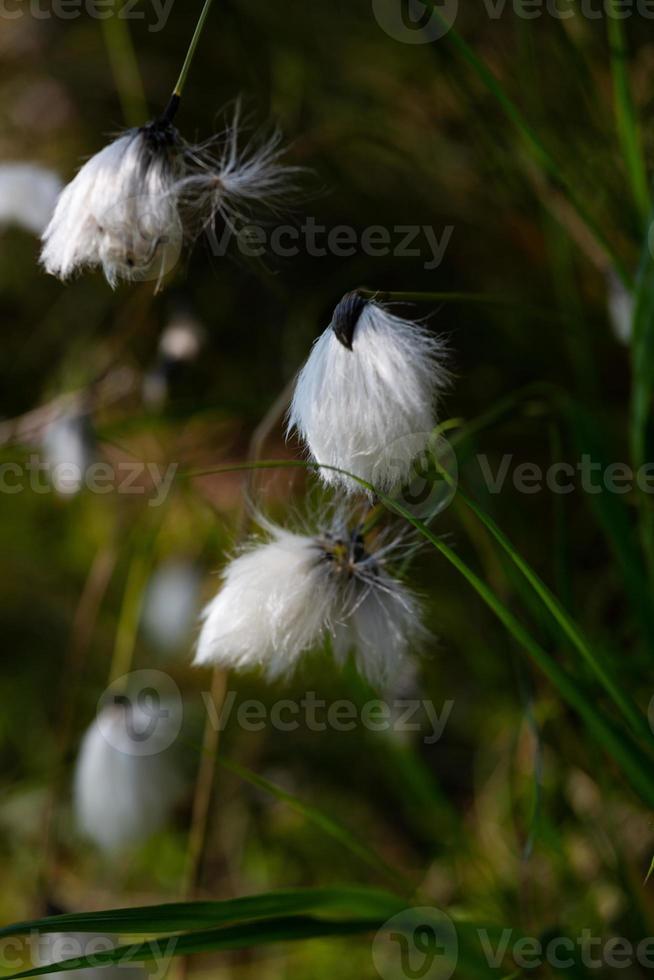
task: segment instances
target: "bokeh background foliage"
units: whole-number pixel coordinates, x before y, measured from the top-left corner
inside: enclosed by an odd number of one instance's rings
[[[219,1],[197,56],[178,121],[188,136],[209,136],[222,107],[242,92],[255,118],[276,120],[292,144],[289,157],[317,175],[294,220],[311,214],[320,225],[454,227],[442,265],[428,271],[423,257],[274,257],[256,263],[198,245],[157,297],[150,284],[111,291],[91,275],[65,287],[39,273],[35,240],[19,230],[2,232],[0,414],[11,419],[119,368],[137,381],[122,396],[99,403],[94,419],[101,452],[108,460],[145,459],[194,471],[239,462],[247,457],[257,425],[297,369],[337,299],[353,286],[485,294],[495,302],[438,303],[431,322],[450,339],[456,376],[444,416],[465,420],[456,442],[461,484],[501,526],[590,640],[593,653],[646,713],[651,694],[653,614],[648,560],[649,505],[632,494],[518,494],[508,481],[501,494],[489,495],[474,454],[484,452],[494,473],[507,452],[517,461],[633,460],[632,381],[640,381],[649,408],[648,261],[639,280],[641,328],[631,350],[614,336],[607,313],[607,274],[616,263],[635,278],[646,233],[647,181],[643,182],[634,119],[650,119],[654,72],[654,29],[640,16],[624,21],[624,37],[607,35],[607,17],[524,20],[509,9],[493,20],[482,3],[460,10],[455,29],[492,72],[559,168],[556,180],[451,36],[423,45],[403,44],[384,33],[366,0],[322,4]],[[304,813],[228,770],[219,771],[199,894],[216,900],[283,887],[353,883],[392,887],[382,867],[387,864],[453,917],[515,927],[531,935],[582,930],[639,940],[654,930],[652,897],[644,883],[654,846],[651,813],[618,765],[457,571],[434,548],[424,548],[412,569],[435,639],[420,659],[419,689],[438,706],[455,702],[442,739],[435,745],[367,733],[244,731],[228,725],[220,753],[335,818],[381,857],[377,867],[357,857]],[[206,597],[243,526],[243,474],[179,478],[164,507],[154,509],[140,496],[3,494],[0,539],[1,692],[0,915],[7,922],[41,913],[45,899],[75,911],[176,900],[184,873],[190,802],[181,806],[172,825],[119,860],[108,861],[79,839],[72,824],[67,791],[75,749],[118,656],[141,668],[161,666],[161,656],[138,626],[141,585],[165,559],[185,557],[203,568]],[[103,24],[86,16],[71,21],[27,16],[2,22],[0,39],[0,158],[40,160],[68,176],[139,108],[139,86],[112,71]],[[433,529],[481,576],[591,703],[627,731],[588,665],[484,525],[457,495]],[[369,939],[352,937],[228,954],[196,964],[216,976],[372,976]],[[164,31],[150,32],[147,18],[129,23],[150,112],[164,106],[197,15],[196,4],[176,2]],[[138,380],[155,361],[159,332],[181,304],[207,329],[203,356],[173,379],[169,400],[159,413],[143,407]],[[253,677],[232,679],[240,698],[300,697],[309,689],[326,699],[372,697],[355,676],[315,658],[289,686],[267,687]],[[300,508],[311,477],[283,470],[258,474],[249,491],[278,517]],[[207,675],[189,669],[192,635],[165,667],[184,690],[189,742],[199,737]],[[614,254],[609,260],[571,202],[570,188]],[[278,425],[268,438],[264,456],[293,456]],[[2,446],[3,460],[25,460],[33,448],[28,439]],[[641,131],[643,159],[652,160],[651,129]],[[61,786],[54,822],[46,820],[54,785]],[[191,784],[198,758],[190,748],[184,759]],[[632,737],[649,766],[647,738]],[[646,426],[639,453],[647,459]]]

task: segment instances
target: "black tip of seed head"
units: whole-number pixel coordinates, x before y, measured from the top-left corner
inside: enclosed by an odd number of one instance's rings
[[[352,351],[354,333],[359,319],[369,300],[364,297],[357,291],[352,291],[344,296],[335,308],[331,323],[331,327],[336,337],[345,348]]]
[[[179,133],[172,123],[179,107],[180,99],[179,95],[173,94],[166,108],[162,114],[141,127],[141,131],[145,137],[150,150],[154,154],[164,152],[179,142]]]

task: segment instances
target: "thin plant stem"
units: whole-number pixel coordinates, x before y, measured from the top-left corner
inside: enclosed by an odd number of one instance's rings
[[[181,97],[195,53],[205,25],[213,0],[205,0],[204,5],[199,18],[190,44],[178,79],[173,92],[173,96]]]
[[[191,896],[197,887],[205,848],[211,802],[215,777],[215,767],[219,749],[220,733],[220,726],[213,723],[213,713],[220,717],[227,689],[228,673],[218,667],[213,670],[211,686],[212,712],[208,711],[203,737],[202,751],[195,788],[192,810],[192,818],[188,841],[182,895],[186,898]]]
[[[356,291],[363,297],[376,300],[382,303],[394,302],[401,303],[449,303],[496,306],[509,308],[527,314],[551,320],[552,318],[562,320],[568,319],[565,314],[555,310],[546,310],[541,307],[518,304],[504,296],[476,293],[436,291],[397,291],[375,290],[368,288],[360,288]]]
[[[188,843],[187,858],[182,891],[183,897],[190,897],[197,888],[200,878],[208,828],[220,739],[219,727],[213,720],[220,715],[227,690],[228,672],[217,666],[213,670],[211,686],[212,711],[207,713],[203,738],[203,751],[196,781]],[[245,469],[246,479],[243,510],[239,522],[238,539],[242,538],[246,532],[249,501],[255,472],[253,466],[259,459],[269,435],[285,414],[293,390],[293,379],[286,384],[254,431],[250,441]],[[180,977],[186,976],[188,964],[184,960]]]
[[[144,88],[131,35],[127,21],[119,16],[122,5],[121,0],[116,0],[111,16],[101,21],[108,56],[126,124],[133,127],[141,126],[149,115]]]

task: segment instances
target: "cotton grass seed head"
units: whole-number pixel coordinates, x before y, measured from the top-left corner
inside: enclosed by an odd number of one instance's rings
[[[321,646],[331,637],[333,651],[340,664],[353,653],[360,672],[374,684],[384,683],[403,663],[409,651],[423,634],[418,603],[403,583],[389,572],[387,565],[402,552],[403,540],[365,537],[343,517],[336,514],[311,533],[295,533],[264,521],[265,539],[249,543],[244,552],[227,564],[220,592],[205,610],[194,663],[215,664],[237,669],[262,668],[270,680],[290,674],[304,654]]]
[[[124,133],[85,163],[71,183],[67,185],[59,197],[53,217],[44,233],[41,260],[46,271],[64,280],[85,269],[101,268],[110,286],[115,287],[119,280],[161,280],[177,261],[183,240],[183,228],[173,188],[180,171],[181,140],[171,121],[165,117]]]
[[[444,342],[429,331],[423,324],[398,317],[382,304],[351,292],[344,298],[335,310],[331,324],[317,340],[305,365],[299,373],[290,409],[288,431],[296,429],[315,462],[346,471],[369,483],[382,492],[391,492],[404,484],[409,478],[413,461],[424,449],[436,422],[437,398],[448,383]],[[320,477],[326,484],[340,487],[349,492],[361,492],[361,486],[348,476],[329,469],[320,469]]]
[[[243,140],[239,106],[223,133],[197,146],[185,141],[171,122],[179,102],[175,97],[161,118],[123,134],[86,162],[72,182],[61,193],[53,216],[44,234],[41,260],[46,271],[64,280],[85,269],[101,268],[112,288],[121,280],[156,281],[158,285],[178,261],[184,242],[193,240],[202,231],[212,229],[219,216],[231,228],[260,205],[275,211],[288,201],[294,190],[294,176],[300,169],[282,165],[281,137],[276,133],[267,139]]]

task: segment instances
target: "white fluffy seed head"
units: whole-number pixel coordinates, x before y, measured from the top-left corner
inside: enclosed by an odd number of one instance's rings
[[[41,260],[46,271],[64,280],[84,269],[100,267],[113,288],[119,280],[159,280],[173,267],[179,256],[183,238],[182,226],[173,189],[177,171],[177,156],[174,131],[170,129],[169,140],[155,137],[152,125],[131,130],[112,142],[84,164],[72,182],[65,187],[58,200],[53,217],[44,233]]]
[[[410,649],[423,635],[418,603],[402,583],[383,567],[401,543],[377,544],[368,552],[358,532],[348,530],[338,518],[326,529],[317,531],[315,535],[296,534],[266,522],[267,540],[250,545],[244,553],[230,562],[223,576],[223,587],[205,610],[195,660],[196,665],[216,664],[237,669],[263,668],[270,680],[292,673],[304,653],[317,649],[331,636],[336,657],[341,663],[353,652],[359,670],[374,684],[381,684],[400,669]]]
[[[444,343],[421,324],[400,318],[378,303],[371,301],[366,304],[355,325],[351,350],[337,337],[332,325],[319,337],[298,377],[289,414],[289,431],[296,429],[315,462],[348,471],[383,492],[390,492],[408,481],[413,461],[426,447],[435,424],[437,398],[448,382]],[[328,469],[320,469],[320,477],[326,484],[341,487],[350,492],[361,492],[361,486],[347,476]]]
[[[175,725],[174,711],[170,710],[167,722],[165,713],[159,714],[153,730],[151,713],[136,703],[112,704],[102,709],[84,736],[76,764],[74,786],[74,810],[79,829],[101,849],[112,852],[147,838],[165,823],[181,791],[182,781],[168,748],[178,729],[169,730],[167,724]],[[147,751],[144,751],[143,733],[147,733]]]
[[[40,165],[28,163],[15,163],[11,164],[0,164],[0,226],[14,224],[40,236],[51,219],[57,199],[62,189],[62,182],[56,173]]]

